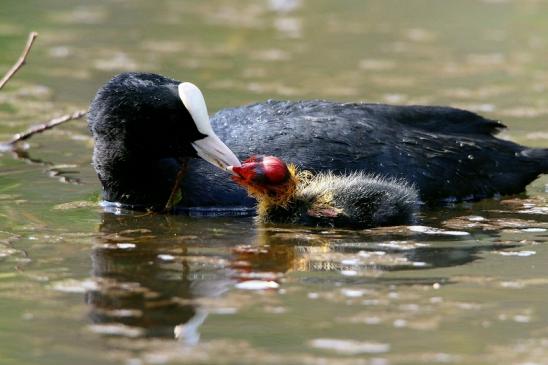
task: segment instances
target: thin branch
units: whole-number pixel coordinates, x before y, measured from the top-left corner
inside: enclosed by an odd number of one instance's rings
[[[177,175],[170,195],[164,207],[164,212],[170,212],[178,202],[180,199],[180,185],[184,176],[186,175],[188,168],[188,161],[186,158],[182,163],[181,167]]]
[[[88,112],[85,110],[81,110],[71,114],[67,114],[53,119],[45,123],[33,126],[24,132],[14,135],[9,142],[0,143],[0,151],[12,151],[15,157],[29,162],[35,164],[46,166],[50,166],[47,171],[50,176],[57,177],[60,181],[79,184],[81,180],[68,176],[64,176],[71,171],[63,171],[55,167],[51,162],[34,159],[29,156],[27,151],[20,148],[16,143],[28,139],[34,135],[45,131],[72,120],[81,118]],[[35,40],[38,36],[38,32],[30,32],[26,45],[21,55],[17,61],[12,67],[4,76],[0,81],[0,89],[2,89],[6,84],[18,71],[25,64],[30,51]]]
[[[0,89],[2,89],[6,83],[10,80],[21,67],[26,63],[26,59],[34,42],[38,35],[38,32],[31,32],[28,38],[27,43],[21,55],[16,63],[12,67],[4,76],[0,81]]]
[[[27,139],[31,137],[36,134],[41,133],[48,130],[72,120],[79,119],[86,115],[87,111],[85,110],[81,110],[71,114],[67,114],[53,119],[47,122],[42,124],[34,125],[24,132],[20,133],[14,135],[11,140],[4,144],[12,146],[19,142]]]

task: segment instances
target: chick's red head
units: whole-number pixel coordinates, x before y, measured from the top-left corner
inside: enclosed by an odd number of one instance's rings
[[[294,175],[288,166],[280,158],[273,156],[257,156],[253,156],[243,162],[241,166],[231,168],[233,173],[232,179],[239,184],[246,188],[250,194],[258,198],[268,198],[276,200],[286,200],[288,194],[294,193]]]

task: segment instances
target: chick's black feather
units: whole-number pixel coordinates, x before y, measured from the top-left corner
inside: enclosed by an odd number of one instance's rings
[[[359,173],[355,173],[344,175],[335,175],[331,173],[319,173],[304,185],[298,187],[296,192],[288,204],[282,206],[278,205],[269,205],[264,211],[260,212],[259,219],[266,223],[285,223],[300,224],[312,226],[324,226],[358,228],[364,228],[408,224],[415,222],[415,217],[418,207],[418,195],[415,189],[404,180],[393,179]]]

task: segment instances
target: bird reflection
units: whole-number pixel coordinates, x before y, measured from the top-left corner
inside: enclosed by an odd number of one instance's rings
[[[199,339],[198,328],[208,315],[197,303],[197,299],[205,297],[217,297],[229,288],[232,282],[227,271],[193,264],[191,259],[199,248],[188,243],[195,237],[182,233],[189,224],[178,217],[155,215],[117,215],[110,213],[102,213],[102,221],[92,254],[92,273],[98,289],[87,293],[86,300],[91,307],[91,320],[96,324],[118,324],[142,329],[145,337],[180,337],[183,342],[194,343]]]
[[[212,305],[222,308],[227,293],[238,288],[238,283],[250,280],[284,283],[281,279],[294,271],[309,272],[329,271],[338,274],[345,270],[358,270],[354,283],[397,284],[394,274],[388,279],[381,274],[387,271],[406,271],[401,277],[401,284],[428,284],[422,276],[415,279],[408,271],[462,265],[478,260],[484,251],[503,249],[509,245],[475,245],[457,240],[437,238],[429,244],[403,249],[394,247],[393,242],[413,242],[418,237],[402,229],[394,231],[324,231],[308,228],[257,225],[251,218],[238,218],[194,219],[186,217],[151,214],[128,214],[120,215],[104,212],[92,253],[92,274],[97,287],[86,294],[86,300],[90,307],[90,319],[96,325],[116,325],[138,330],[139,336],[151,337],[178,338],[182,343],[193,344],[199,342],[201,325],[205,322]],[[335,282],[344,279],[341,275],[312,275],[315,281]],[[412,262],[421,262],[425,265],[413,266]],[[392,245],[383,246],[389,240]]]
[[[381,272],[419,271],[428,269],[466,265],[482,258],[484,253],[516,247],[517,244],[491,242],[491,236],[496,237],[496,232],[489,233],[479,232],[465,238],[456,238],[449,236],[426,237],[412,232],[405,227],[389,227],[363,231],[333,231],[303,230],[292,228],[285,229],[272,226],[258,227],[257,243],[253,246],[233,249],[244,278],[262,272],[285,273],[289,271],[311,272],[357,270],[359,274],[365,275],[374,273],[369,279],[379,283],[385,280]],[[475,244],[480,237],[487,242],[480,245]],[[410,281],[409,275],[405,274],[405,283]],[[422,278],[417,280],[417,284],[424,283]],[[450,278],[441,278],[448,282]],[[440,278],[433,278],[434,282]],[[394,280],[393,275],[390,281]]]

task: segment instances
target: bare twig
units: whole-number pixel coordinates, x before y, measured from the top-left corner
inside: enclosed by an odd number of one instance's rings
[[[178,194],[180,194],[180,185],[184,176],[186,175],[188,168],[188,161],[186,158],[182,163],[181,168],[177,174],[171,193],[168,200],[165,205],[164,212],[170,212],[177,203]]]
[[[27,43],[21,55],[17,61],[12,67],[4,76],[0,81],[0,88],[1,90],[4,86],[15,74],[26,62],[26,59],[34,42],[38,35],[38,32],[31,32],[28,38]]]
[[[47,130],[55,127],[62,124],[75,119],[79,119],[86,115],[87,111],[85,110],[81,110],[71,114],[67,114],[53,119],[47,122],[42,124],[34,125],[24,132],[20,133],[14,135],[10,141],[4,144],[12,146],[19,142],[27,139],[31,137],[36,134],[41,133]]]
[[[67,114],[53,119],[45,123],[32,126],[24,132],[14,135],[10,141],[6,142],[0,142],[0,151],[11,151],[16,158],[24,160],[30,163],[42,165],[48,167],[47,171],[50,176],[56,177],[63,182],[80,184],[80,179],[68,176],[64,176],[72,171],[64,171],[56,167],[52,162],[31,158],[26,150],[18,146],[18,142],[28,139],[34,135],[55,127],[71,120],[78,119],[86,115],[87,110],[81,110],[71,114]],[[17,61],[7,73],[3,77],[0,81],[0,89],[2,89],[6,84],[18,71],[25,64],[29,53],[35,40],[39,34],[35,32],[30,32],[27,42],[22,54]]]

